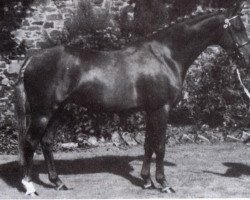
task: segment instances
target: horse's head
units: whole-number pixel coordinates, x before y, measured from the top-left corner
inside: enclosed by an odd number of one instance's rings
[[[219,44],[226,50],[237,63],[239,65],[242,67],[247,68],[249,72],[250,70],[250,41],[247,34],[246,29],[243,22],[241,17],[242,15],[241,10],[242,12],[242,5],[243,7],[242,1],[238,1],[233,8],[229,9],[225,12],[225,17],[223,27],[220,29],[224,32],[220,38]]]

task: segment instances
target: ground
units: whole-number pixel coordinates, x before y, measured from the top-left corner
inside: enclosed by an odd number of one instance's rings
[[[36,155],[34,169],[35,185],[39,194],[40,199],[48,198],[52,199],[61,198],[146,198],[201,198],[205,197],[228,198],[250,197],[249,185],[250,179],[250,146],[245,145],[238,143],[225,143],[212,145],[204,144],[200,145],[196,144],[177,145],[166,148],[165,165],[165,170],[168,181],[177,193],[167,194],[162,193],[157,189],[145,190],[141,188],[142,182],[139,175],[142,163],[143,147],[141,145],[124,149],[116,147],[98,147],[85,150],[63,153],[64,152],[55,153],[56,165],[61,178],[67,185],[71,189],[67,191],[56,191],[51,185],[48,180],[42,155]],[[0,196],[1,199],[12,198],[35,198],[25,196],[20,186],[19,181],[20,176],[18,171],[17,156],[9,155],[0,155],[0,185],[1,189]],[[154,175],[155,165],[153,164],[151,173]]]

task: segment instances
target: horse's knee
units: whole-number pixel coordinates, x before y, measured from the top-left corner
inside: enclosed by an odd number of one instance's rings
[[[45,129],[48,124],[49,120],[49,118],[45,116],[41,116],[43,117],[38,117],[35,122],[35,127],[36,125],[38,129],[39,128],[43,130]]]
[[[48,138],[45,134],[44,138],[43,136],[41,140],[41,145],[43,150],[52,151],[53,149],[53,138],[52,140],[49,136]]]
[[[31,152],[35,151],[37,146],[38,146],[39,142],[39,140],[37,139],[35,139],[31,137],[28,135],[27,136],[24,143],[24,151],[25,149],[27,154],[27,152]]]
[[[35,150],[39,143],[43,135],[48,123],[49,119],[50,118],[46,117],[42,116],[44,117],[38,117],[32,120],[31,125],[29,128],[25,138],[25,147],[31,149],[31,150]]]

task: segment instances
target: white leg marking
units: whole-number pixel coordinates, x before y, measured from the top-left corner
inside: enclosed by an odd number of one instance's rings
[[[36,191],[32,181],[27,181],[24,179],[22,179],[22,183],[24,186],[26,190],[26,195],[31,195],[35,193]]]

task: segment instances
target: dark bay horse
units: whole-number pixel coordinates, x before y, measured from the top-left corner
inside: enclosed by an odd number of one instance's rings
[[[54,133],[49,130],[55,115],[60,107],[66,103],[71,102],[87,107],[91,111],[123,112],[141,110],[146,111],[147,117],[146,123],[145,152],[141,175],[144,181],[144,188],[149,188],[153,185],[150,176],[150,166],[152,154],[156,154],[156,180],[161,184],[163,193],[171,191],[164,174],[164,167],[163,163],[165,152],[166,129],[169,110],[180,100],[183,82],[188,68],[199,55],[210,45],[219,45],[227,51],[243,67],[249,65],[250,51],[249,40],[243,23],[240,16],[241,7],[237,4],[234,8],[227,10],[219,10],[199,15],[186,17],[183,21],[173,24],[167,25],[151,34],[143,41],[139,41],[120,50],[112,51],[101,51],[81,50],[63,46],[58,46],[44,51],[27,59],[21,68],[19,80],[16,85],[16,107],[20,131],[19,140],[20,158],[24,173],[23,183],[26,188],[28,194],[36,194],[31,178],[33,159],[33,154],[40,142],[48,168],[49,179],[59,189],[68,189],[58,177],[55,167],[52,149]],[[25,119],[29,116],[29,122]]]

